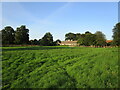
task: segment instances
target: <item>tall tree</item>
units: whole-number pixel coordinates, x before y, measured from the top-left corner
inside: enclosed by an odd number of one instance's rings
[[[26,29],[26,26],[22,25],[21,27],[18,27],[15,33],[15,43],[18,44],[28,44],[29,42],[29,29]]]
[[[96,37],[96,45],[99,46],[105,46],[106,44],[106,38],[104,34],[100,31],[98,31],[95,33]]]
[[[76,37],[75,40],[79,40],[77,39],[81,38],[81,34],[80,33],[76,33],[75,36]]]
[[[95,43],[95,35],[91,33],[88,31],[86,32],[84,33],[86,34],[81,34],[81,36],[78,40],[78,44],[80,45],[91,46],[89,45],[94,45]]]
[[[89,32],[85,32],[84,43],[85,47],[86,46],[94,45],[95,43],[95,39],[96,41],[95,36],[95,35]]]
[[[52,46],[53,44],[53,37],[51,33],[49,32],[47,32],[42,38],[40,41],[40,44],[44,46]]]
[[[2,35],[2,42],[3,46],[5,44],[13,44],[14,42],[14,33],[15,33],[14,29],[10,26],[6,26],[2,31],[1,29]]]
[[[113,39],[113,44],[119,46],[120,44],[120,22],[116,24],[113,29],[113,37],[112,35]]]
[[[75,34],[70,32],[71,33],[67,33],[65,36],[65,40],[69,40],[72,41],[70,40],[74,41],[76,39],[76,35]]]
[[[84,45],[84,37],[82,37],[78,39],[77,42],[79,45]]]

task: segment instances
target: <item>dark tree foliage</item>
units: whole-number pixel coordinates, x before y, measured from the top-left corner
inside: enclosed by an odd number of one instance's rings
[[[96,40],[95,45],[98,46],[105,46],[106,44],[106,37],[105,36],[101,31],[97,31],[95,34],[96,36]]]
[[[57,40],[53,42],[54,47],[55,46],[60,45],[61,41],[62,40],[57,39]]]
[[[30,40],[30,44],[33,45],[40,45],[40,41],[36,39],[32,40]]]
[[[57,39],[56,41],[57,43],[61,43],[61,40]]]
[[[86,30],[85,34],[91,34],[91,32],[87,31]]]
[[[95,35],[87,31],[87,32],[84,33],[86,34],[81,34],[81,37],[79,38],[77,42],[79,45],[83,45],[88,46],[96,44],[95,43]]]
[[[79,33],[75,34],[75,40],[79,40],[77,39],[81,38],[81,35],[82,34]]]
[[[76,40],[76,35],[75,34],[70,32],[71,33],[67,33],[65,36],[65,40],[69,40],[72,41]]]
[[[84,45],[87,46],[94,45],[95,43],[95,35],[91,33],[85,33],[84,41]]]
[[[21,27],[18,27],[15,33],[15,43],[18,44],[28,44],[29,42],[29,29],[26,29],[26,26],[22,25]]]
[[[75,34],[70,32],[71,33],[67,33],[65,36],[65,40],[68,40],[73,41],[78,40],[81,36],[81,34],[79,33]]]
[[[14,29],[10,26],[6,26],[2,31],[1,29],[2,37],[2,42],[3,46],[5,44],[14,44],[14,37],[15,33]]]
[[[113,42],[109,42],[105,44],[108,46],[112,46],[113,44]]]
[[[113,31],[113,37],[112,35],[113,39],[113,45],[115,45],[119,46],[120,44],[120,22],[115,25],[117,26],[114,26]]]
[[[49,32],[45,34],[40,41],[40,44],[44,46],[53,46],[53,37],[51,33]]]
[[[0,46],[2,46],[2,32],[0,30]]]
[[[77,43],[80,45],[84,45],[84,38],[82,37],[78,39]]]

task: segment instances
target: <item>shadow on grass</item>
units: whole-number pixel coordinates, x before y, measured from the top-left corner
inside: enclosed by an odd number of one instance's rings
[[[38,47],[34,46],[36,47],[4,47],[3,46],[2,51],[14,51],[19,50],[17,51],[22,50],[43,50],[56,49],[70,49],[71,48],[71,49],[75,47],[60,47],[58,46],[59,47],[55,46],[36,46]]]

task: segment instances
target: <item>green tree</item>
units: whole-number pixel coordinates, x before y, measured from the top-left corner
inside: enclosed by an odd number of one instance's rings
[[[52,43],[54,43],[54,46],[59,45],[60,45],[61,41],[61,40],[58,39]]]
[[[5,44],[14,44],[14,36],[15,32],[13,28],[10,26],[6,26],[2,31],[1,29],[2,37],[2,42],[3,46]]]
[[[69,41],[73,40],[72,41],[76,40],[76,35],[75,34],[70,32],[71,33],[67,33],[65,36],[65,40],[71,40]]]
[[[57,39],[56,41],[57,43],[61,43],[61,40]]]
[[[80,45],[84,45],[84,37],[82,37],[78,39],[77,43]]]
[[[0,30],[0,46],[2,46],[2,32]]]
[[[40,45],[40,44],[39,40],[35,39],[34,40],[30,40],[30,44],[33,45]]]
[[[40,44],[44,46],[53,46],[53,37],[51,33],[49,32],[45,34],[40,41]]]
[[[95,33],[96,37],[95,45],[100,46],[105,46],[106,44],[106,38],[104,34],[100,31],[98,31]]]
[[[81,34],[80,33],[76,33],[75,36],[75,40],[79,40],[77,39],[81,38]]]
[[[80,45],[84,45],[84,42],[85,34],[81,34],[80,38],[77,40],[77,43]]]
[[[81,36],[78,40],[77,42],[79,45],[83,45],[88,46],[96,44],[95,43],[95,39],[96,41],[95,37],[96,36],[88,31],[86,32],[84,33],[86,34],[81,34]]]
[[[85,35],[87,34],[91,34],[91,32],[87,31],[86,30]]]
[[[95,39],[96,41],[95,36],[95,35],[89,32],[85,32],[84,43],[85,47],[86,46],[94,45],[95,43]]]
[[[22,25],[21,27],[18,27],[15,33],[15,43],[18,44],[28,44],[29,42],[29,29],[26,29],[26,26]]]
[[[113,29],[113,37],[112,35],[113,39],[113,45],[115,45],[119,46],[120,44],[120,22],[116,24]]]
[[[34,45],[34,40],[30,40],[29,43],[30,45]]]

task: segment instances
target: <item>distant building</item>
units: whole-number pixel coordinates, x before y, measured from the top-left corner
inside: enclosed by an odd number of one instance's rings
[[[78,46],[77,41],[61,41],[60,45],[66,45],[73,46],[77,46],[77,44]]]
[[[106,43],[110,43],[114,40],[106,40]]]
[[[69,40],[65,41],[60,41],[62,42],[58,44],[62,45],[66,45],[73,46],[77,46],[77,44],[78,46],[77,41],[72,41]],[[108,43],[112,42],[112,40],[106,40],[106,43]]]

